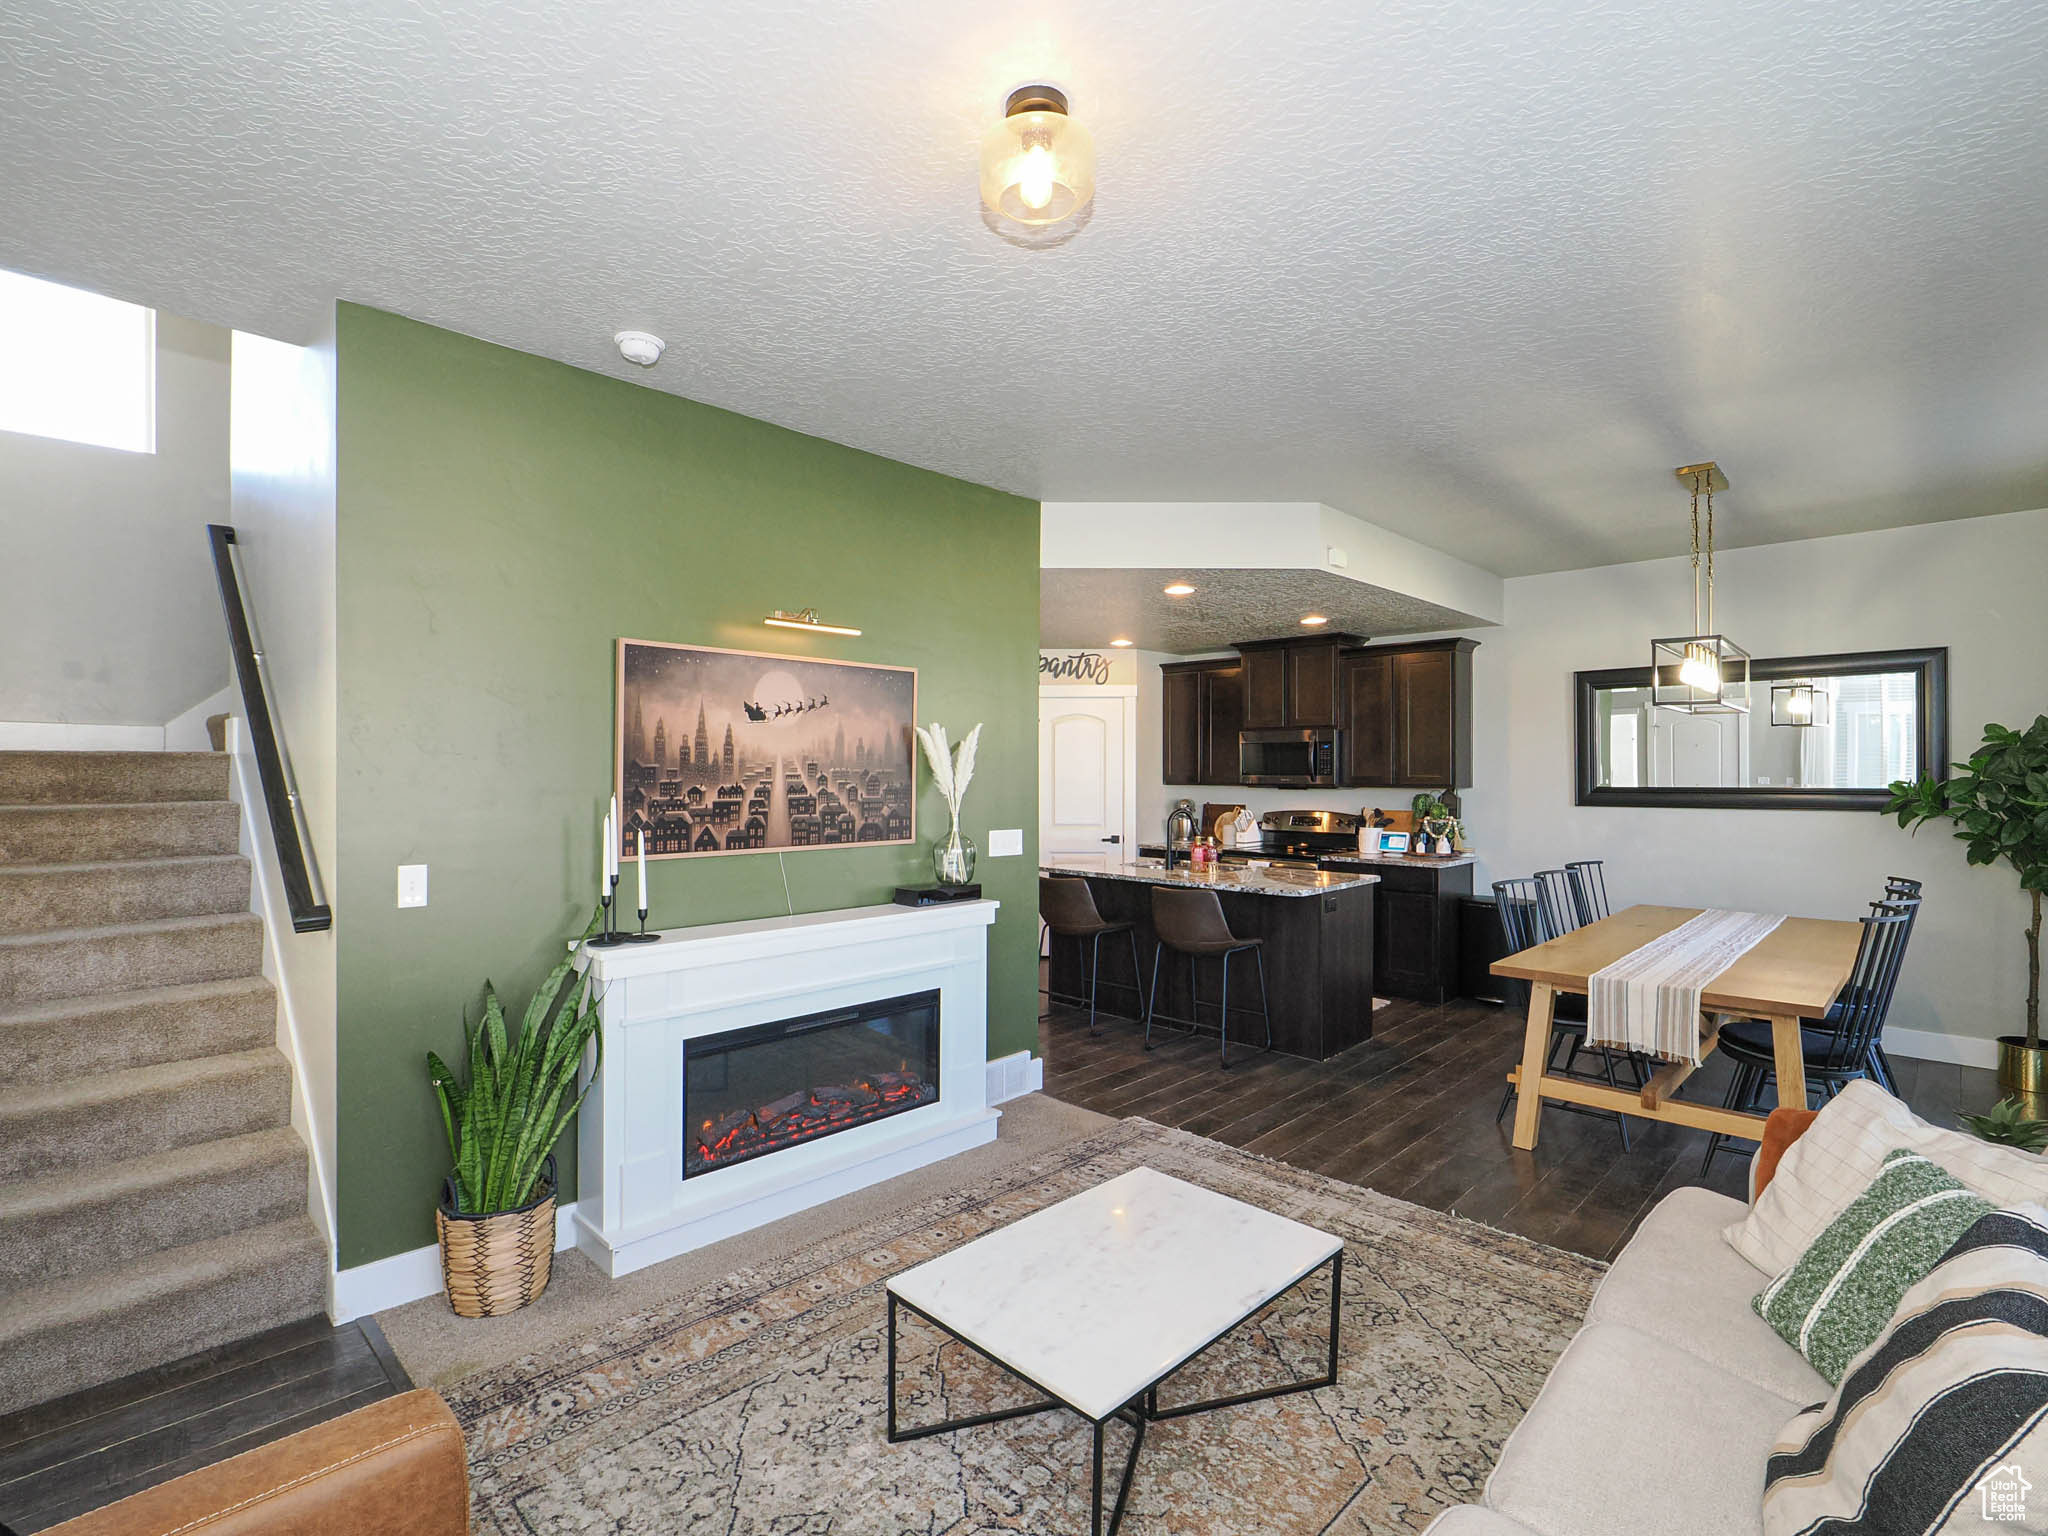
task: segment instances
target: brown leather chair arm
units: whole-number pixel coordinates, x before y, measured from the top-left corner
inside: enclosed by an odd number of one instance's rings
[[[50,1529],[44,1536],[398,1536],[466,1536],[470,1522],[465,1453],[461,1432],[445,1402],[432,1391],[417,1390],[381,1401],[131,1496]]]
[[[1780,1107],[1772,1111],[1766,1121],[1764,1134],[1753,1160],[1751,1180],[1751,1202],[1761,1195],[1774,1176],[1779,1163],[1786,1150],[1804,1133],[1817,1117],[1819,1111],[1802,1108]]]

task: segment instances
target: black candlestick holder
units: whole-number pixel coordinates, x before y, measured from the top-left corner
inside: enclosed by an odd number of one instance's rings
[[[659,942],[660,933],[650,933],[646,931],[647,908],[641,907],[637,912],[639,927],[638,932],[626,933],[618,936],[620,942],[629,943],[640,943]]]
[[[614,947],[630,940],[617,932],[615,918],[617,875],[609,879],[609,888],[601,891],[600,901],[603,914],[600,934],[586,941],[587,947]]]

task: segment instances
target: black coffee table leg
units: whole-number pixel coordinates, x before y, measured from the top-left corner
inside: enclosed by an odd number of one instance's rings
[[[1340,1248],[1328,1261],[1331,1291],[1326,1372],[1322,1377],[1160,1409],[1156,1381],[1105,1418],[1092,1421],[1091,1536],[1115,1536],[1126,1511],[1136,1466],[1148,1423],[1330,1386],[1337,1380],[1340,1339],[1343,1253]],[[1064,1408],[1076,1412],[1069,1404],[1053,1399],[908,1429],[899,1428],[896,1403],[898,1353],[897,1341],[899,1305],[1013,1376],[1019,1374],[950,1328],[887,1291],[886,1344],[887,1440],[894,1444]],[[1134,1437],[1106,1527],[1104,1520],[1105,1428],[1114,1419],[1130,1425]]]
[[[1165,1420],[1327,1387],[1336,1384],[1340,1343],[1343,1249],[1339,1249],[1326,1261],[1295,1284],[1304,1284],[1325,1266],[1329,1269],[1331,1290],[1326,1370],[1321,1376],[1215,1398],[1160,1408],[1156,1383],[1140,1399],[1145,1416],[1153,1420]],[[1183,1369],[1250,1318],[1244,1319],[1174,1369]]]
[[[1143,1412],[1127,1404],[1104,1420],[1093,1422],[1092,1536],[1115,1536],[1125,1512],[1139,1454],[1145,1434],[1146,1420]],[[1106,1531],[1103,1521],[1105,1427],[1112,1420],[1121,1420],[1133,1428],[1134,1436]]]
[[[896,1403],[898,1308],[902,1306],[1005,1371],[1010,1369],[959,1335],[888,1292],[886,1336],[887,1360],[885,1389],[887,1394],[886,1436],[889,1443],[900,1443],[961,1429],[996,1423],[1068,1407],[1061,1401],[1049,1399],[1000,1410],[957,1418],[909,1429],[899,1427]]]

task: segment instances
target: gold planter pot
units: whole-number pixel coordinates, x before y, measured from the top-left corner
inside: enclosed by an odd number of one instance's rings
[[[2029,1049],[2024,1036],[2012,1035],[1998,1038],[1998,1083],[2002,1093],[2019,1096],[2037,1105],[2048,1096],[2048,1043]]]

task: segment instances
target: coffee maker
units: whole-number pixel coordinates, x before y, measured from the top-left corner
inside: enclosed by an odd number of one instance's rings
[[[1175,803],[1166,820],[1166,839],[1165,856],[1167,867],[1172,868],[1183,856],[1197,834],[1198,818],[1193,801],[1184,798]]]

